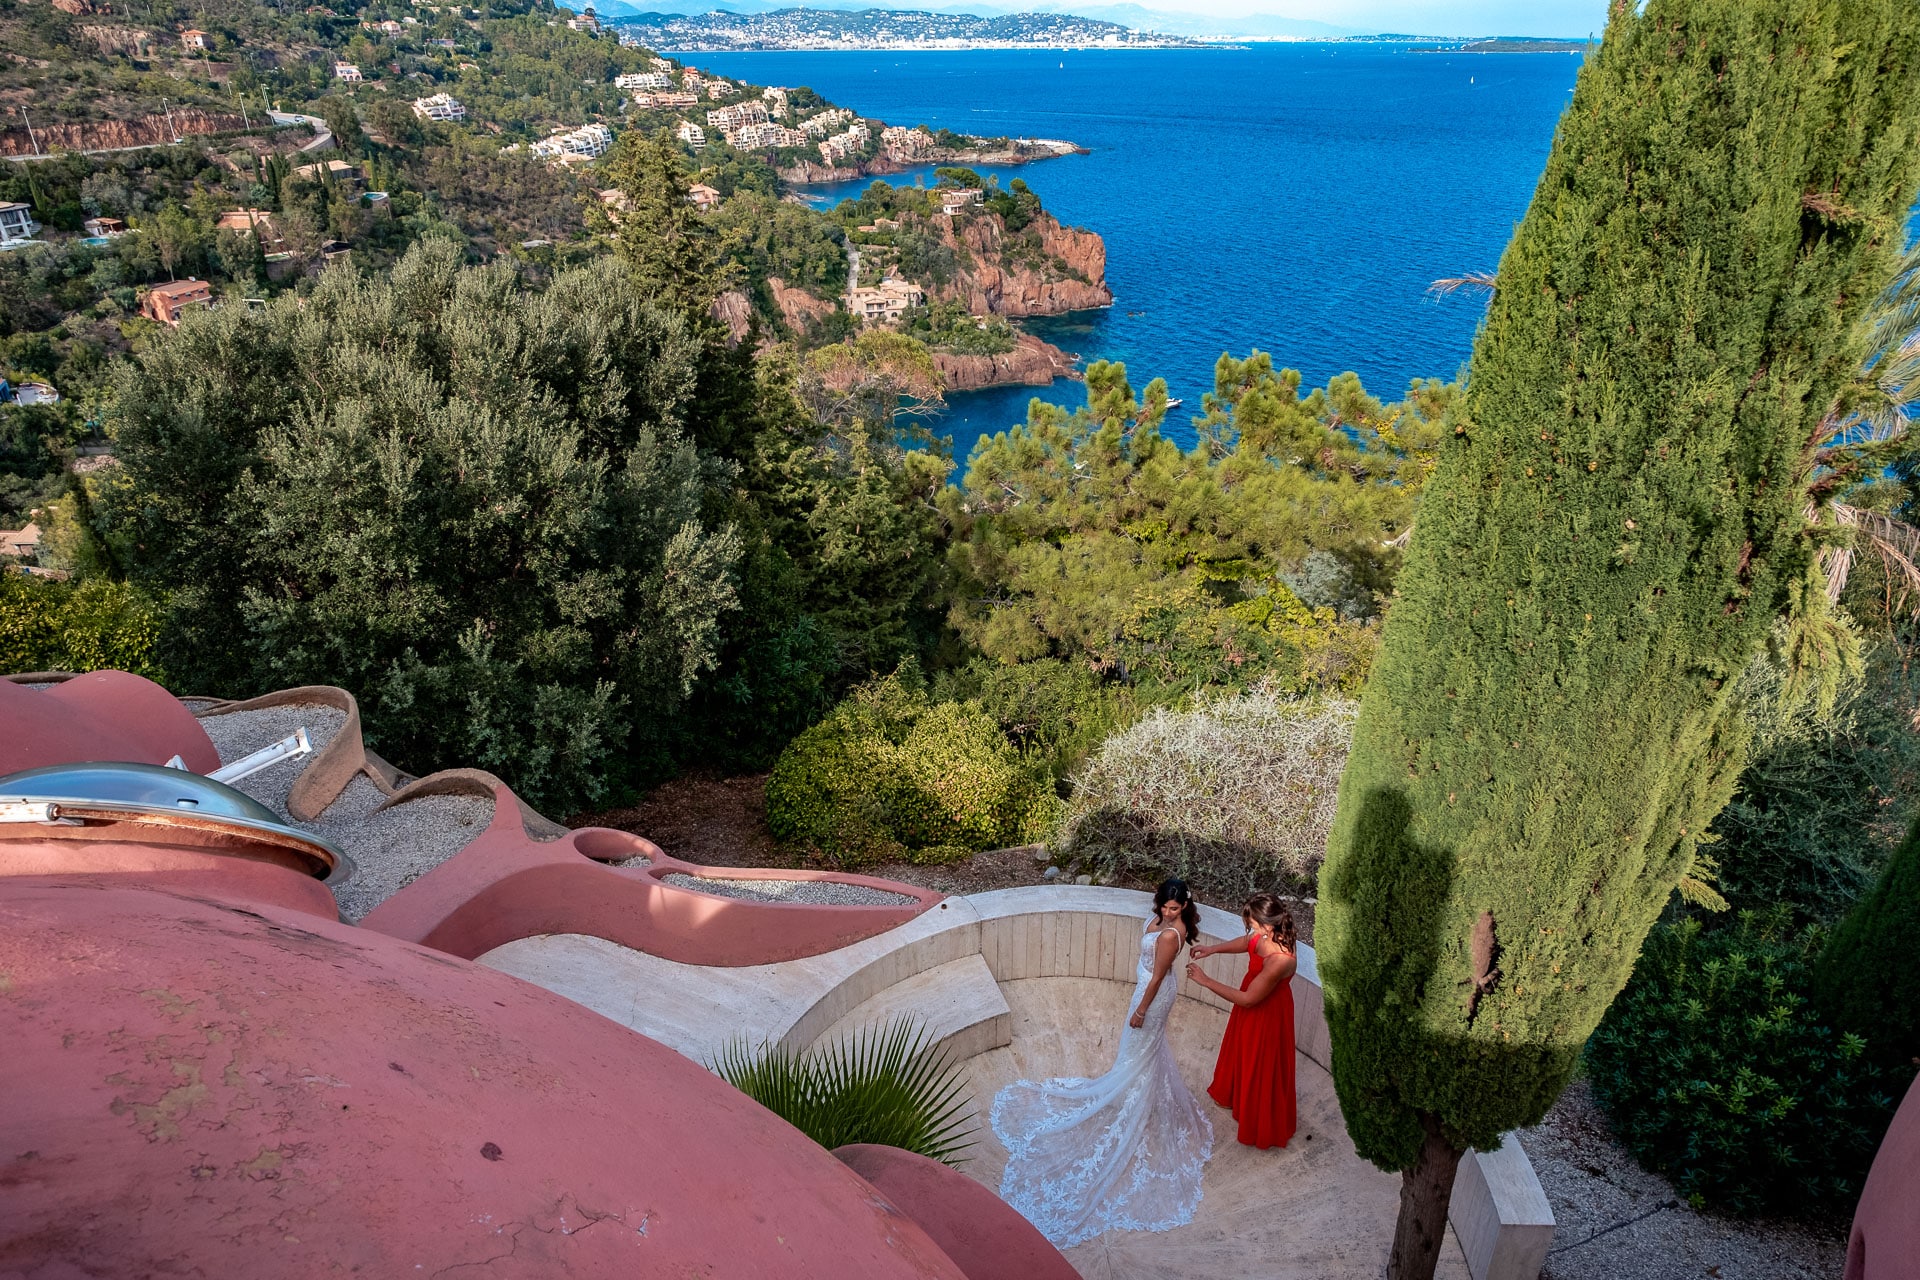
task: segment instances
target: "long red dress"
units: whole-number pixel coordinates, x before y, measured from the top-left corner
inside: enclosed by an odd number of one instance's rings
[[[1286,1146],[1296,1128],[1294,1014],[1290,977],[1256,1005],[1232,1007],[1208,1095],[1238,1120],[1238,1142],[1261,1149]],[[1263,969],[1262,958],[1248,939],[1249,969],[1239,989],[1246,990]]]

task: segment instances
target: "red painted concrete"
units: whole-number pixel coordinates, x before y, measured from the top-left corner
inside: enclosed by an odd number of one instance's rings
[[[638,836],[590,827],[544,843],[528,837],[511,790],[497,785],[494,822],[466,848],[377,907],[362,923],[363,927],[470,959],[515,939],[543,934],[575,933],[599,937],[680,963],[730,967],[777,962],[821,954],[895,928],[938,902],[942,894],[873,878],[798,871],[716,870],[679,862]],[[854,907],[752,902],[662,884],[658,877],[674,873],[742,878],[833,879],[875,887],[909,896],[913,901],[897,906]],[[650,866],[617,869],[603,864],[641,855],[653,860]]]
[[[982,1185],[939,1162],[897,1148],[866,1144],[839,1147],[832,1153],[879,1190],[893,1204],[916,1221],[971,1280],[1078,1280],[1078,1274],[1033,1225]]]
[[[0,776],[38,766],[101,760],[162,764],[178,753],[193,772],[208,773],[221,765],[216,750],[194,716],[164,688],[141,677],[118,671],[99,671],[70,677],[43,691],[0,678]]]
[[[1904,1100],[1878,1150],[1853,1220],[1843,1280],[1920,1280],[1920,1078],[1909,1085]]]
[[[100,885],[157,889],[239,903],[267,904],[337,922],[338,908],[332,893],[295,860],[273,858],[274,850],[256,847],[260,856],[237,856],[222,843],[194,843],[191,833],[175,833],[172,839],[157,842],[152,832],[126,823],[55,830],[28,825],[0,827],[0,877],[52,877]]]
[[[545,991],[442,954],[267,905],[249,911],[150,891],[0,879],[0,1044],[6,1045],[6,1105],[0,1108],[0,1272],[39,1276],[429,1277],[460,1266],[485,1276],[938,1278],[999,1274],[958,1267],[921,1227],[830,1154],[680,1055]],[[1052,1275],[1027,1264],[1020,1280]]]

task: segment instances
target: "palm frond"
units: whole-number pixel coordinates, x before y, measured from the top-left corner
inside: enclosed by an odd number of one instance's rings
[[[1831,548],[1822,567],[1827,577],[1827,593],[1829,601],[1838,602],[1862,543],[1880,559],[1890,576],[1901,588],[1903,604],[1911,601],[1911,611],[1920,616],[1920,528],[1882,513],[1837,502],[1826,504],[1840,526],[1857,530],[1855,546]]]
[[[798,1054],[779,1046],[751,1046],[739,1039],[726,1045],[710,1067],[717,1074],[830,1150],[853,1142],[895,1146],[956,1166],[965,1160],[960,1153],[973,1145],[970,1100],[963,1072],[919,1025],[907,1019],[880,1026],[868,1026],[841,1040]]]

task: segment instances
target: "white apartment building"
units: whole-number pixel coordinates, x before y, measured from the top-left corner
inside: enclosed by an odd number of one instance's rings
[[[771,114],[777,117],[785,117],[790,113],[787,91],[781,88],[769,87],[762,90],[762,98],[768,103]]]
[[[361,82],[364,78],[361,71],[355,64],[347,62],[335,62],[333,70],[334,77],[339,80],[351,82]]]
[[[655,57],[650,60],[650,64],[656,71],[664,73],[671,73],[673,69],[673,63],[669,60],[663,58]]]
[[[745,125],[726,134],[729,144],[740,149],[749,149],[806,146],[809,141],[806,135],[777,123],[772,122]]]
[[[557,132],[545,139],[534,142],[530,148],[533,154],[550,159],[576,157],[587,159],[596,158],[606,153],[613,143],[613,134],[606,125],[591,123],[573,130]]]
[[[636,106],[645,109],[672,109],[695,106],[697,100],[696,95],[685,91],[672,90],[663,92],[651,91],[638,91],[633,94],[633,101]]]
[[[617,76],[614,82],[617,88],[625,90],[666,90],[672,88],[672,79],[667,73],[657,72],[631,73]]]
[[[890,126],[883,129],[881,134],[883,145],[891,152],[912,156],[925,154],[934,148],[935,140],[932,134],[922,128],[910,128],[899,126]]]
[[[809,135],[825,137],[841,124],[852,119],[852,111],[844,109],[833,109],[814,116],[801,123],[799,129]]]
[[[682,120],[675,129],[675,137],[696,151],[704,150],[706,144],[705,130],[699,125],[688,120]]]
[[[766,123],[770,117],[763,102],[750,101],[730,106],[706,111],[706,119],[709,126],[725,132],[737,129],[746,125]]]
[[[467,114],[464,106],[449,95],[444,92],[413,100],[413,111],[418,118],[444,122],[465,120]]]
[[[870,132],[864,123],[856,122],[845,132],[823,140],[819,144],[820,154],[829,165],[856,157],[870,137]]]

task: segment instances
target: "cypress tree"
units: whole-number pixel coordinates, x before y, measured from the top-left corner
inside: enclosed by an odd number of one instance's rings
[[[1883,869],[1873,889],[1859,901],[1834,932],[1814,971],[1816,1005],[1838,1030],[1856,1033],[1866,1039],[1868,1055],[1896,1070],[1896,1097],[1920,1056],[1920,825],[1918,821]]]
[[[1733,695],[1737,678],[1794,602],[1818,599],[1805,503],[1816,426],[1863,354],[1857,317],[1890,278],[1920,171],[1920,7],[1898,0],[1615,0],[1604,42],[1584,66],[1530,209],[1502,259],[1494,302],[1472,357],[1466,401],[1426,495],[1363,705],[1322,874],[1317,922],[1337,1089],[1358,1152],[1404,1179],[1390,1275],[1431,1276],[1459,1154],[1540,1119],[1565,1084],[1582,1044],[1629,975],[1642,939],[1696,857],[1697,839],[1727,800],[1744,758],[1745,736]]]

